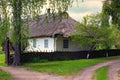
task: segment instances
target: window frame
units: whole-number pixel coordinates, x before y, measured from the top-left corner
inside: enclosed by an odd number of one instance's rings
[[[69,48],[69,39],[67,38],[68,39],[63,39],[63,48]]]
[[[36,48],[36,39],[33,39],[33,47]]]
[[[48,48],[49,41],[47,40],[49,39],[44,39],[44,48]]]

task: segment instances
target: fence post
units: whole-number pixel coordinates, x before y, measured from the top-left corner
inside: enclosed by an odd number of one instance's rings
[[[106,57],[110,56],[108,55],[109,53],[107,48],[106,53]]]
[[[88,60],[90,55],[90,54],[88,52],[87,57]]]

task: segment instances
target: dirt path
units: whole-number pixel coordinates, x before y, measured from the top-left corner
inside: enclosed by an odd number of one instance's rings
[[[117,80],[117,78],[113,79],[115,78],[114,77],[116,77],[117,77],[116,72],[118,70],[120,70],[120,59],[116,59],[118,60],[113,60],[106,62],[97,64],[93,66],[86,68],[81,72],[75,75],[66,77],[62,76],[55,75],[46,73],[32,72],[27,70],[23,68],[9,67],[4,67],[0,66],[0,70],[1,69],[7,72],[8,72],[12,75],[14,80],[91,80],[93,74],[95,70],[103,66],[110,65],[109,74],[110,72],[109,76],[108,74],[109,80]],[[114,76],[113,78],[112,76],[113,76]]]
[[[120,70],[120,61],[116,62],[112,64],[110,64],[108,74],[108,80],[120,80],[118,74],[118,72],[116,71]]]
[[[72,80],[91,80],[94,72],[95,70],[101,67],[115,63],[116,63],[120,62],[120,59],[116,59],[118,60],[112,60],[107,62],[101,63],[99,63],[93,66],[86,68],[81,72],[77,74],[77,75],[72,78]],[[116,65],[116,67],[117,67],[117,66]]]
[[[5,70],[3,71],[9,72],[12,76],[13,80],[67,80],[62,76],[52,75],[51,73],[51,75],[46,73],[32,72],[34,71],[30,72],[32,71],[27,71],[27,70],[23,68],[9,67],[4,67],[0,66],[0,69]]]

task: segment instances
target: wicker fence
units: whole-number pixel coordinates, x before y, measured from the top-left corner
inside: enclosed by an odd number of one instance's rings
[[[46,52],[45,53],[43,52],[35,52],[23,53],[22,56],[22,61],[25,62],[31,61],[31,60],[35,59],[44,60],[42,59],[47,60],[51,60],[49,61],[56,60],[70,60],[79,59],[94,58],[106,57],[111,56],[115,56],[120,55],[120,49],[114,49],[110,50],[97,50],[93,51],[88,54],[88,51],[84,51],[70,52],[50,52],[52,53],[48,52],[50,53]]]

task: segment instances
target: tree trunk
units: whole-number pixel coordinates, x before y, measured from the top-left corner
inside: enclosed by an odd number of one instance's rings
[[[10,58],[9,45],[9,38],[8,37],[6,39],[5,47],[6,46],[5,50],[6,48],[5,53],[5,61],[8,66],[10,65]]]
[[[21,18],[22,8],[22,4],[21,0],[13,0],[13,6],[12,4],[13,8],[13,20],[14,24],[13,22],[14,30],[14,34],[13,32],[14,35],[15,40],[16,38],[14,45],[15,43],[14,48],[15,52],[14,55],[13,64],[11,65],[16,66],[22,65],[21,64],[21,30],[22,22]]]
[[[90,54],[95,47],[96,43],[93,43],[93,44],[88,51],[87,55],[87,59],[89,59],[90,55]]]
[[[21,49],[20,51],[21,47],[20,43],[16,43],[15,46],[15,51],[14,55],[13,66],[17,66],[21,65]]]

